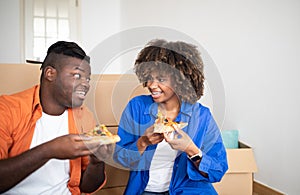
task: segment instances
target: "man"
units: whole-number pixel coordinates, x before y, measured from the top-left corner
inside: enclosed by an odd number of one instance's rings
[[[40,84],[17,94],[0,96],[0,193],[9,194],[72,194],[91,193],[102,187],[106,181],[104,169],[105,164],[102,160],[106,158],[111,151],[111,145],[100,146],[96,143],[88,144],[84,141],[88,138],[78,135],[95,127],[95,121],[92,114],[86,107],[82,105],[90,86],[89,84],[91,72],[90,59],[83,50],[76,43],[72,42],[59,41],[50,46],[47,52],[47,55],[41,67],[41,72]]]

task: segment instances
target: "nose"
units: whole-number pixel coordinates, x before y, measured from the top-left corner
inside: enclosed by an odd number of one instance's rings
[[[154,89],[158,87],[158,82],[156,81],[148,81],[148,85],[150,89]]]
[[[85,86],[88,90],[90,87],[90,80],[85,78],[82,78],[81,81],[81,85]]]

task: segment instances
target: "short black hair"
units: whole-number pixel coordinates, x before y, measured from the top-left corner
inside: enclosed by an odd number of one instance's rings
[[[48,48],[46,57],[41,66],[41,69],[43,69],[47,66],[49,65],[48,62],[49,58],[51,58],[51,54],[59,54],[72,57],[78,58],[87,61],[89,64],[90,62],[90,57],[86,55],[85,51],[77,44],[74,42],[61,41],[57,41],[57,42],[53,44]]]

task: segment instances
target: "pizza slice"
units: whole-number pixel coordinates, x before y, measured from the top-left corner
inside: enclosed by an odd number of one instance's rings
[[[104,145],[108,144],[112,144],[120,141],[121,140],[119,136],[115,134],[112,134],[107,128],[104,124],[100,124],[102,125],[98,125],[94,128],[89,131],[84,133],[83,135],[91,138],[91,139],[86,141],[86,142],[91,143],[91,142],[96,143],[94,142],[98,143],[99,141],[99,143]]]
[[[154,133],[169,133],[175,131],[177,127],[178,128],[181,129],[187,126],[188,124],[189,123],[181,122],[175,122],[166,117],[159,111],[157,115],[157,119],[155,120],[154,127]]]

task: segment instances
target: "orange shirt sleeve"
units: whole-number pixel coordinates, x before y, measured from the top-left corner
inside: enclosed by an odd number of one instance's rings
[[[7,106],[2,100],[3,100],[3,97],[1,95],[0,100],[0,159],[8,158],[8,151],[13,142],[11,137],[11,133],[8,127],[10,126],[8,125],[12,122],[11,119],[12,117]]]

